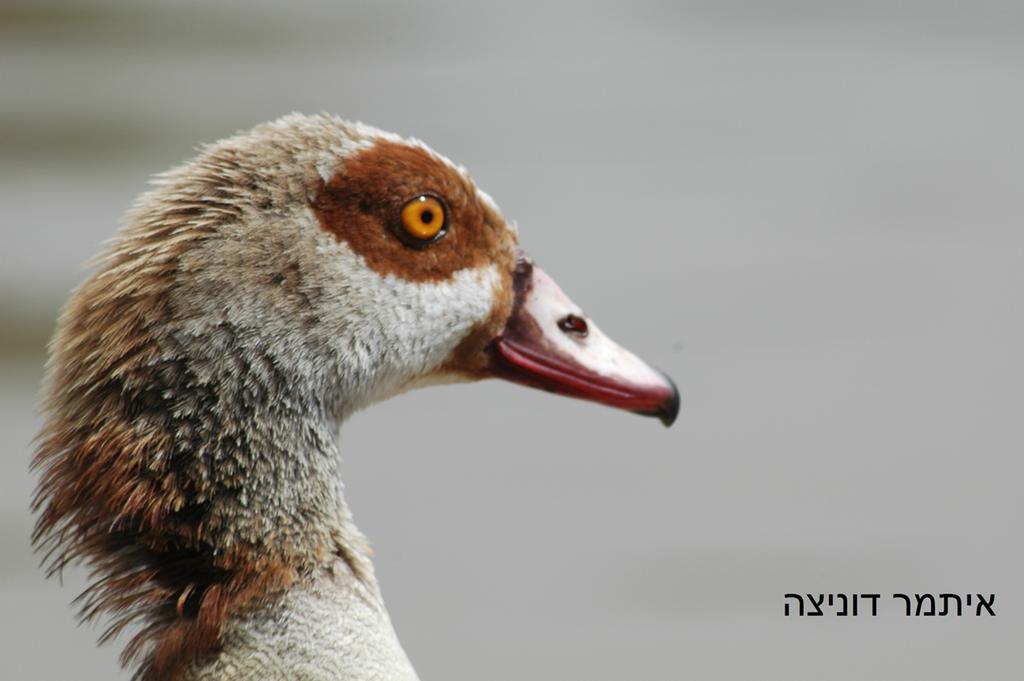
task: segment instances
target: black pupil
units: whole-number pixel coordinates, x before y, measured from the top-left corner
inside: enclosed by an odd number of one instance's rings
[[[432,222],[434,218],[434,212],[430,209],[424,209],[421,213],[421,219],[423,223],[428,224]]]

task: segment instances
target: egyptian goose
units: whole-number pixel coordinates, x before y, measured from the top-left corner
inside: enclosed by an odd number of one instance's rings
[[[276,679],[349,681],[416,679],[384,609],[364,536],[355,528],[343,498],[336,438],[340,423],[352,412],[416,386],[493,376],[674,421],[679,397],[672,381],[608,339],[517,246],[517,231],[461,168],[417,141],[332,117],[294,114],[206,147],[194,160],[159,177],[153,190],[141,197],[93,275],[78,288],[62,313],[50,356],[45,421],[35,462],[41,474],[34,504],[38,517],[34,538],[54,573],[70,562],[85,562],[95,578],[82,597],[82,618],[110,617],[103,641],[130,627],[136,632],[121,657],[145,681]]]

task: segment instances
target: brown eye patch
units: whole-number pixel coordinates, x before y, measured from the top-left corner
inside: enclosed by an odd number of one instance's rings
[[[393,274],[409,281],[438,281],[450,279],[460,269],[476,268],[492,263],[510,271],[514,260],[514,238],[505,226],[504,219],[488,204],[478,200],[474,185],[468,178],[423,148],[381,139],[372,146],[344,160],[340,169],[320,190],[313,202],[313,208],[323,229],[348,245],[364,258],[369,267],[381,274]],[[445,208],[445,235],[425,248],[412,248],[398,235],[404,232],[403,211],[411,199],[420,196],[434,196]]]

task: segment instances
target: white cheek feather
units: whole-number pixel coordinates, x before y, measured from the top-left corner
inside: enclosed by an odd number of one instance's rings
[[[348,244],[323,231],[310,207],[287,216],[254,216],[248,221],[221,226],[219,238],[208,240],[182,258],[182,267],[189,275],[181,277],[174,304],[179,317],[179,336],[211,338],[222,336],[221,323],[236,331],[237,340],[255,353],[266,355],[293,380],[302,380],[323,393],[344,395],[346,414],[404,390],[445,363],[463,338],[490,314],[501,278],[496,265],[457,271],[448,281],[415,282],[376,272]],[[293,291],[267,286],[266,280],[300,261],[305,267]],[[296,326],[302,326],[304,333],[295,334]]]
[[[325,310],[329,327],[345,328],[345,333],[333,338],[340,355],[356,359],[358,364],[370,369],[377,378],[365,396],[365,403],[376,401],[401,391],[448,360],[452,352],[473,328],[488,318],[501,277],[495,265],[458,271],[449,280],[437,282],[412,282],[392,274],[382,275],[368,267],[364,259],[343,242],[324,243],[320,248],[327,270],[334,272],[343,294],[333,309]]]
[[[349,408],[359,408],[404,390],[420,379],[433,380],[432,375],[473,328],[489,316],[501,278],[495,265],[459,271],[441,282],[410,282],[392,274],[383,275],[370,268],[363,257],[322,230],[312,210],[305,206],[288,216],[252,212],[244,222],[220,224],[218,236],[185,258],[193,275],[182,281],[182,330],[187,336],[211,333],[207,328],[222,321],[238,329],[257,328],[261,331],[242,336],[243,342],[262,346],[292,374],[326,390],[335,385],[350,401]],[[361,123],[350,123],[329,116],[312,119],[293,114],[266,125],[282,135],[301,139],[303,150],[292,160],[295,165],[313,168],[321,181],[328,182],[344,167],[345,160],[383,140],[420,148],[462,174],[465,170],[418,140],[410,140]],[[306,307],[296,310],[307,322],[305,335],[295,335],[294,301],[282,299],[287,293],[265,287],[267,272],[281,272],[294,262],[303,262],[303,283]],[[223,263],[223,270],[204,267],[203,262]],[[481,199],[497,210],[491,197],[479,192]]]

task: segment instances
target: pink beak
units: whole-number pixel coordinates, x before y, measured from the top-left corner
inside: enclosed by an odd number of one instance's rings
[[[512,312],[503,331],[490,345],[491,371],[494,375],[514,382],[659,418],[668,427],[677,417],[680,401],[678,390],[672,380],[605,336],[562,291],[549,276],[520,251],[517,259],[513,282],[515,296]]]

